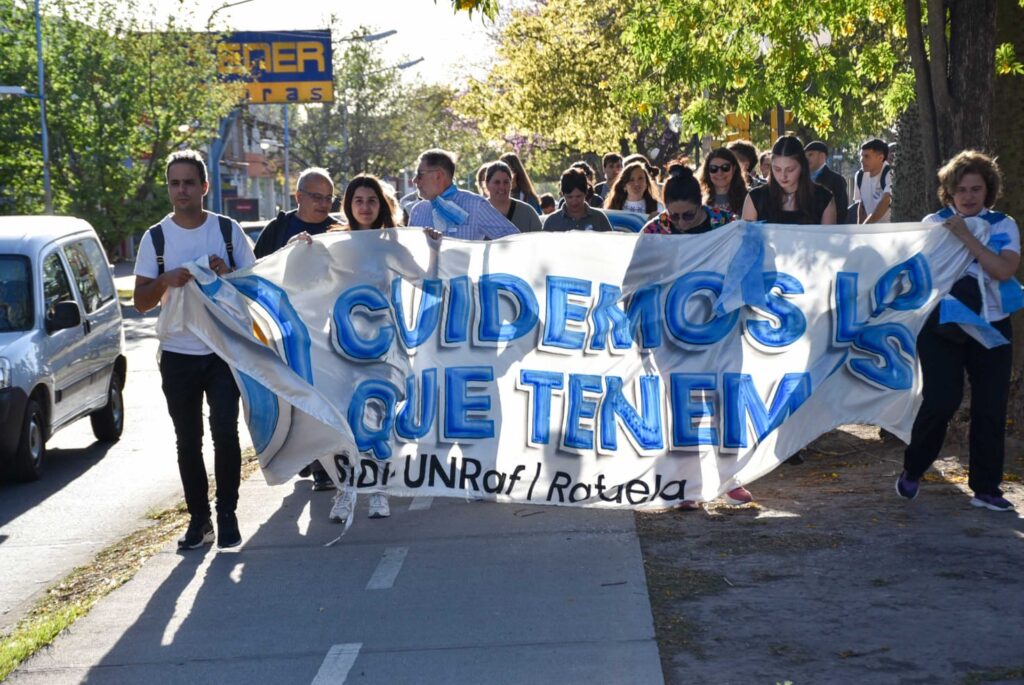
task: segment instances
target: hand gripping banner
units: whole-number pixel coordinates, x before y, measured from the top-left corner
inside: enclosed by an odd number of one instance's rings
[[[242,271],[221,279],[198,263],[190,265],[196,280],[175,292],[159,325],[192,330],[233,367],[241,389],[246,421],[268,483],[282,483],[315,458],[362,491],[403,495],[447,495],[529,503],[662,509],[686,499],[707,500],[765,474],[817,436],[846,422],[874,423],[906,440],[920,397],[916,337],[929,313],[971,261],[961,243],[940,225],[790,226],[737,222],[704,235],[676,236],[580,232],[522,234],[491,242],[435,241],[414,229],[331,233],[308,244],[294,244]],[[984,242],[988,226],[973,220],[970,227]]]

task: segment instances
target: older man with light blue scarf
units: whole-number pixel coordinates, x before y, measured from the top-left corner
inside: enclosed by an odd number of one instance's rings
[[[419,155],[415,181],[421,200],[411,210],[409,226],[431,228],[441,236],[469,240],[495,239],[518,232],[515,226],[483,197],[457,188],[453,183],[455,172],[455,162],[452,153],[439,149],[430,149]]]

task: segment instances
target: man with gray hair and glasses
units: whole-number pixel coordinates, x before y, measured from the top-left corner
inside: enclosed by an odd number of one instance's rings
[[[484,198],[474,193],[458,189],[453,182],[455,171],[455,160],[451,153],[438,149],[430,149],[420,154],[414,181],[422,200],[412,207],[408,226],[432,229],[431,235],[435,238],[443,236],[468,240],[494,239],[519,232],[514,225]]]
[[[291,238],[303,232],[313,235],[324,233],[332,226],[338,224],[329,214],[334,200],[334,184],[327,170],[317,167],[310,167],[301,172],[296,183],[297,209],[287,212],[281,212],[264,227],[256,243],[254,251],[257,258],[265,257],[286,245]]]
[[[257,258],[265,257],[283,247],[295,236],[304,232],[310,235],[321,234],[339,223],[329,215],[334,198],[334,184],[326,169],[311,166],[300,173],[296,185],[297,210],[281,212],[263,228],[253,250]],[[312,475],[314,481],[313,490],[323,491],[336,489],[334,483],[318,461],[314,460],[299,473],[304,477]]]

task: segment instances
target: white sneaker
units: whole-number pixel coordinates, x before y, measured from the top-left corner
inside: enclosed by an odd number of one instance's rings
[[[356,503],[356,492],[354,488],[346,486],[341,486],[333,497],[333,504],[329,516],[332,521],[336,523],[346,523],[352,519]]]
[[[369,518],[377,519],[382,518],[386,518],[390,516],[389,502],[387,496],[381,493],[375,493],[370,495],[369,500]]]

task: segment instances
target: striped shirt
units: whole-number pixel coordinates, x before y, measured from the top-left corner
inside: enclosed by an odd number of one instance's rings
[[[495,239],[519,232],[513,224],[499,212],[483,197],[460,189],[451,201],[469,213],[464,224],[451,227],[444,235],[448,237],[469,240]],[[423,200],[414,205],[410,214],[409,226],[434,228],[433,215],[431,201]]]

